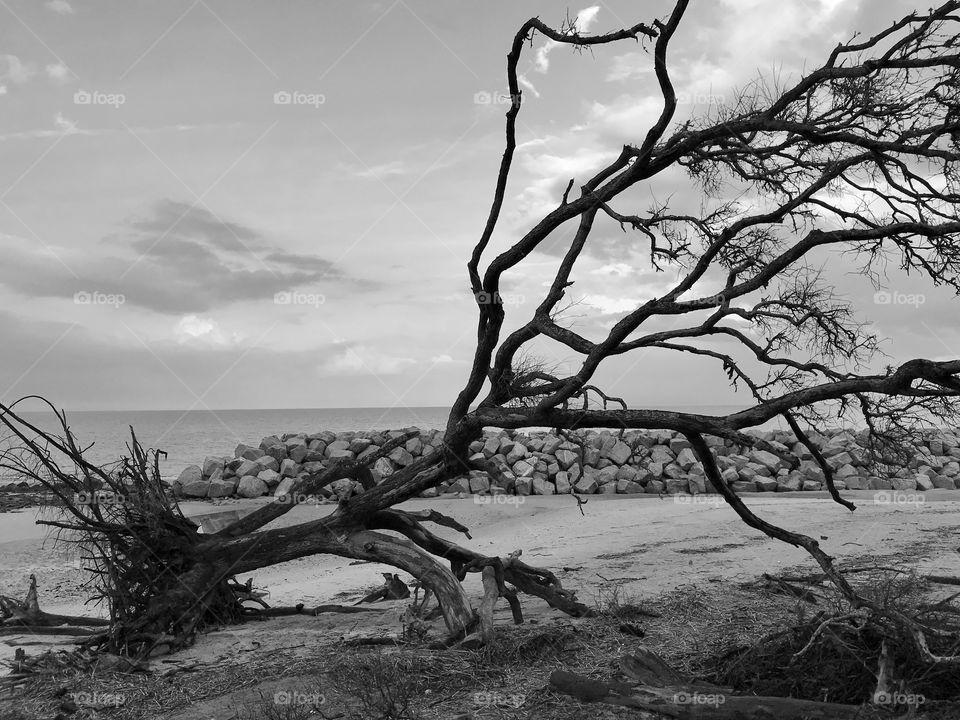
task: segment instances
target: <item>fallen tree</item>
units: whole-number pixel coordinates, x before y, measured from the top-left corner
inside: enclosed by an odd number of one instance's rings
[[[591,611],[548,570],[528,566],[516,556],[488,557],[430,531],[430,523],[470,533],[455,520],[434,511],[410,512],[394,506],[470,469],[500,477],[509,469],[472,459],[469,447],[488,428],[553,427],[560,433],[582,428],[669,429],[686,435],[711,485],[750,527],[808,551],[849,602],[903,628],[930,663],[955,663],[959,657],[932,654],[927,640],[945,632],[857,594],[812,537],[769,524],[747,507],[720,473],[708,437],[775,452],[797,464],[796,453],[746,432],[779,417],[794,432],[800,449],[819,465],[833,499],[853,510],[837,489],[831,467],[810,437],[836,405],[868,426],[876,462],[883,464],[922,423],[956,417],[960,361],[919,359],[871,372],[880,341],[809,261],[814,254],[845,254],[860,259],[866,272],[892,258],[936,284],[960,290],[960,222],[956,218],[960,123],[959,2],[904,17],[872,37],[839,44],[823,64],[784,87],[756,84],[713,114],[676,123],[677,97],[667,63],[668,48],[688,6],[678,0],[667,18],[600,35],[583,35],[573,23],[556,30],[533,18],[515,34],[507,59],[506,143],[487,221],[466,267],[478,314],[476,349],[467,381],[452,406],[440,451],[427,455],[376,484],[368,468],[395,445],[391,442],[360,462],[343,458],[299,482],[289,493],[216,533],[204,536],[179,510],[160,480],[158,455],[131,439],[130,457],[109,468],[95,467],[76,444],[63,413],[59,436],[32,425],[12,406],[0,406],[0,420],[18,441],[18,450],[5,453],[0,465],[39,480],[62,502],[65,517],[49,523],[80,537],[94,574],[94,596],[110,607],[110,630],[98,639],[109,650],[141,657],[186,645],[203,626],[238,621],[244,613],[232,579],[281,562],[324,553],[390,565],[413,575],[436,598],[451,638],[464,637],[480,622],[460,582],[468,571],[484,573],[483,636],[489,638],[491,603],[504,595],[522,619],[516,592],[534,595],[567,614],[585,616]],[[626,144],[615,159],[577,187],[571,178],[556,205],[508,248],[482,266],[501,215],[517,144],[517,119],[523,105],[517,70],[523,48],[536,35],[579,49],[629,40],[650,42],[663,109],[639,144]],[[612,222],[630,234],[623,255],[635,263],[635,239],[644,242],[650,268],[675,268],[680,277],[669,290],[623,314],[603,336],[593,340],[564,325],[561,315],[573,272],[597,224]],[[754,403],[746,410],[725,415],[632,409],[595,385],[598,368],[612,357],[651,349],[695,356],[710,362]],[[503,278],[562,229],[575,228],[548,291],[527,322],[504,337]],[[660,205],[632,215],[613,207],[629,190],[673,168],[683,168],[703,192],[703,211],[697,214]],[[300,525],[267,528],[299,502],[342,477],[359,481],[364,491],[340,502],[329,515]],[[548,371],[523,354],[536,343],[550,343],[579,358],[574,371],[564,375]]]

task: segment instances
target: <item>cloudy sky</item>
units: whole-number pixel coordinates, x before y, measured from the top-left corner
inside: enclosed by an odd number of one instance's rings
[[[448,404],[465,379],[475,334],[475,311],[463,265],[484,223],[502,147],[505,54],[516,28],[531,15],[558,26],[569,12],[559,3],[399,0],[395,2],[203,0],[0,0],[0,396],[4,401],[37,392],[70,409],[411,406]],[[525,87],[516,166],[494,250],[503,249],[557,202],[568,178],[583,179],[626,144],[639,142],[659,108],[650,58],[641,44],[626,43],[579,55],[537,39],[521,63]],[[760,72],[789,76],[813,65],[854,30],[873,31],[912,9],[911,3],[890,0],[694,0],[672,46],[671,64],[681,102],[678,119],[703,111]],[[573,322],[598,331],[635,303],[657,294],[676,273],[652,274],[642,250],[608,222],[575,275]],[[951,297],[891,274],[894,290],[926,293],[923,306],[873,304],[870,284],[832,263],[830,270],[888,342],[892,357],[953,355],[960,347]],[[607,388],[641,406],[731,402],[717,369],[650,355],[619,359],[601,376]],[[555,267],[564,234],[506,279],[505,297],[512,325],[528,317]],[[614,1],[568,8],[584,29],[599,33],[667,14],[668,0]],[[675,177],[633,195],[640,205],[692,190]],[[564,368],[569,356],[546,348],[547,360]]]

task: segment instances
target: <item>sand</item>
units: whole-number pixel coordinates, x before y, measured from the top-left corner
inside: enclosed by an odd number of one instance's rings
[[[477,504],[472,498],[413,500],[401,507],[437,509],[470,527],[472,540],[444,527],[435,531],[483,553],[503,555],[520,548],[527,563],[550,568],[589,605],[619,585],[621,592],[649,598],[683,585],[720,581],[747,582],[766,572],[773,573],[800,566],[812,572],[817,569],[805,551],[771,540],[743,524],[717,496],[682,498],[647,496],[592,496],[581,511],[571,496],[535,496],[511,504]],[[746,495],[746,503],[768,521],[812,535],[838,561],[865,556],[909,558],[923,572],[960,576],[960,499],[948,490],[899,496],[900,502],[876,502],[872,490],[846,493],[859,507],[852,513],[820,493]],[[56,546],[47,529],[36,526],[36,509],[0,514],[0,594],[22,597],[30,572],[37,575],[42,606],[48,611],[68,614],[97,613],[97,608],[85,607],[79,562],[70,546]],[[176,662],[211,662],[247,651],[265,652],[273,648],[294,648],[345,636],[397,633],[404,601],[383,604],[381,612],[358,615],[326,615],[319,618],[293,617],[253,623],[204,635],[195,646],[176,655]],[[253,575],[255,586],[269,589],[271,605],[351,603],[381,582],[381,565],[359,564],[334,556],[315,556],[260,570]],[[35,653],[58,639],[24,636],[0,637],[0,660],[11,657],[19,645]],[[192,517],[233,509],[244,510],[264,502],[255,500],[217,506],[200,502],[183,504],[184,513]],[[275,524],[299,523],[330,512],[333,505],[298,506]],[[537,598],[521,598],[528,618],[546,620],[558,615]],[[465,586],[474,597],[480,596],[477,575],[469,576]],[[501,602],[497,618],[509,623],[509,611]]]

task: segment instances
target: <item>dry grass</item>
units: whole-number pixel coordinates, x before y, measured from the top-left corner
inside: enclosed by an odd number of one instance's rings
[[[616,677],[618,658],[643,646],[659,654],[681,672],[756,693],[779,691],[812,698],[860,702],[871,681],[869,633],[861,635],[863,658],[857,673],[852,659],[827,642],[810,650],[801,663],[783,661],[803,647],[822,620],[815,613],[842,611],[823,600],[815,606],[789,595],[726,583],[710,583],[704,586],[686,586],[652,599],[626,595],[612,584],[598,594],[599,617],[575,620],[556,614],[547,622],[500,626],[496,642],[480,650],[435,651],[416,645],[366,649],[337,644],[314,648],[307,657],[286,650],[247,654],[242,662],[202,667],[193,672],[172,674],[64,673],[32,682],[15,700],[18,715],[0,710],[0,720],[54,717],[63,699],[76,692],[124,695],[124,707],[70,716],[76,718],[176,718],[200,701],[217,698],[218,713],[183,717],[225,720],[304,720],[311,718],[406,720],[521,720],[643,718],[637,711],[598,704],[586,705],[550,690],[547,681],[552,670],[565,669],[602,680]],[[915,607],[923,599],[925,588],[905,576],[889,578],[885,584],[865,574],[856,580],[889,602]],[[939,697],[960,691],[947,677],[932,674],[910,679],[915,687],[945,687]],[[293,689],[305,696],[324,696],[321,704],[275,702],[277,688]],[[960,718],[957,708],[929,702],[915,718]],[[822,684],[845,679],[858,682],[848,698]],[[620,630],[626,623],[644,628],[644,639]],[[661,617],[648,617],[652,609]]]

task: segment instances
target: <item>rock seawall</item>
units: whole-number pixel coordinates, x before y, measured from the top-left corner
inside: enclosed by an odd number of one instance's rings
[[[485,459],[497,467],[500,476],[492,479],[483,471],[472,471],[423,494],[428,498],[444,493],[547,495],[575,492],[580,494],[695,493],[714,492],[685,437],[670,431],[602,431],[573,432],[575,443],[547,432],[492,431],[470,445],[471,460]],[[405,431],[289,433],[265,437],[258,446],[238,445],[233,457],[208,456],[201,465],[189,465],[172,484],[175,494],[189,498],[256,497],[287,494],[298,479],[321,470],[338,457],[362,459]],[[837,489],[903,490],[957,489],[960,485],[960,436],[950,430],[930,430],[910,451],[905,466],[892,467],[881,476],[870,473],[865,431],[834,430],[810,436],[834,470]],[[759,449],[708,436],[723,476],[737,492],[779,492],[824,489],[823,474],[807,448],[789,431],[750,432],[767,443],[768,449]],[[425,454],[437,452],[442,440],[442,431],[425,431],[374,464],[371,470],[378,482]],[[344,498],[363,489],[357,482],[342,478],[324,489],[323,496]],[[781,454],[792,454],[801,460],[794,470]]]

